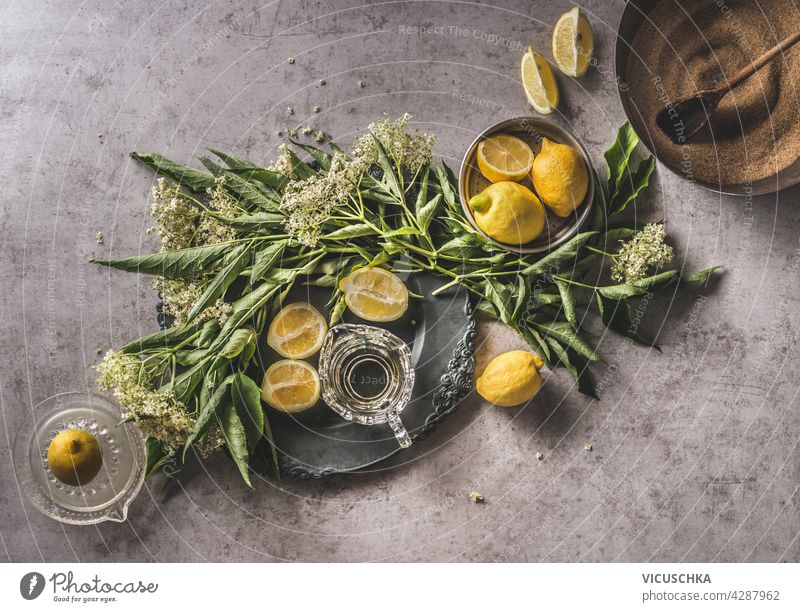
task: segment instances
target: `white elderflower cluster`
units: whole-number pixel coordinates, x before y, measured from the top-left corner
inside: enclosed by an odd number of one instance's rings
[[[153,288],[161,294],[164,313],[175,319],[175,325],[182,325],[186,323],[190,312],[202,293],[202,289],[199,284],[187,279],[170,279],[159,277],[153,281]],[[223,326],[232,310],[232,305],[220,299],[215,303],[204,310],[195,317],[194,322],[198,324],[215,317]]]
[[[187,413],[186,407],[168,393],[151,389],[146,386],[149,381],[143,381],[143,363],[140,358],[109,350],[104,359],[96,368],[100,374],[97,382],[99,390],[113,389],[115,398],[122,408],[124,418],[133,420],[145,435],[156,438],[163,443],[168,454],[172,454],[183,446],[187,437],[194,427],[194,423]]]
[[[393,122],[384,119],[369,125],[370,134],[364,135],[357,140],[353,148],[353,156],[361,160],[368,165],[376,163],[377,159],[377,151],[373,137],[379,141],[390,157],[394,160],[397,165],[415,173],[424,165],[431,162],[432,156],[432,150],[435,143],[435,137],[415,130],[412,134],[407,129],[407,125],[412,117],[408,112]]]
[[[236,238],[236,233],[233,228],[207,215],[203,215],[198,228],[198,244],[213,244],[230,241]],[[225,177],[217,177],[215,181],[215,186],[206,191],[209,197],[208,208],[226,217],[233,217],[241,214],[236,201],[225,188]]]
[[[153,199],[151,213],[156,225],[148,230],[148,233],[158,233],[162,242],[162,251],[186,248],[193,245],[196,236],[198,211],[182,197],[177,187],[163,178],[159,178],[152,190]]]
[[[672,247],[663,243],[666,236],[663,224],[648,224],[628,242],[623,242],[618,254],[614,259],[614,263],[610,277],[617,282],[633,283],[646,277],[650,268],[661,268],[671,263],[674,253]]]
[[[100,375],[97,382],[99,390],[113,390],[115,398],[122,408],[123,418],[133,420],[146,436],[155,438],[163,443],[166,454],[171,455],[183,447],[188,436],[194,430],[194,421],[188,413],[185,405],[178,401],[169,393],[152,389],[147,386],[150,381],[144,380],[143,362],[137,357],[109,350],[102,362],[95,366]],[[207,455],[224,444],[224,438],[216,423],[199,447],[201,454]]]
[[[289,146],[284,143],[278,146],[279,154],[278,158],[271,163],[267,168],[272,171],[277,172],[291,179],[296,179],[297,177],[294,171],[294,167],[291,155],[291,150]]]
[[[336,207],[344,201],[357,186],[361,176],[367,167],[358,159],[349,159],[340,152],[333,156],[329,171],[318,173],[304,180],[291,182],[286,186],[280,206],[287,215],[284,225],[287,232],[303,245],[313,246],[318,240],[322,225]]]

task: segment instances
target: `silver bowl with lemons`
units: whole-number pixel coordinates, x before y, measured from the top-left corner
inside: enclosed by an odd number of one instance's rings
[[[576,234],[589,217],[595,197],[595,180],[596,172],[585,147],[571,132],[550,120],[537,117],[521,117],[502,121],[488,127],[479,134],[469,147],[462,161],[459,174],[459,195],[464,214],[476,231],[500,248],[524,254],[545,253],[563,244]],[[480,194],[493,183],[481,172],[478,162],[478,147],[486,138],[506,133],[522,140],[533,150],[534,158],[541,150],[543,139],[571,147],[585,165],[588,176],[588,182],[584,196],[570,213],[562,217],[554,213],[545,205],[544,228],[535,238],[521,244],[507,243],[496,240],[480,228],[469,202],[475,195]],[[537,191],[529,173],[515,181],[535,194],[540,201],[544,198]]]

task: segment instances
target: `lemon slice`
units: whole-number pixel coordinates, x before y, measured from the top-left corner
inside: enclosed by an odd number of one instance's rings
[[[322,345],[327,329],[327,323],[325,319],[314,307],[307,303],[302,302],[291,304],[283,308],[273,320],[270,325],[267,337],[267,344],[282,356],[291,359],[300,359],[308,357],[318,352]]]
[[[393,321],[401,317],[406,311],[408,307],[408,292],[402,281],[395,275],[385,270],[378,268],[361,268],[353,272],[340,282],[340,289],[345,293],[345,302],[352,312],[363,319],[374,322],[386,322]]]
[[[477,150],[477,160],[480,171],[487,179],[494,183],[502,181],[517,181],[525,177],[530,171],[534,157],[532,150],[522,139],[506,134],[498,134],[489,137],[479,143]]]
[[[320,396],[320,381],[319,376],[315,368],[304,361],[285,359],[272,364],[265,373],[261,388],[261,397],[267,404],[276,409],[289,413],[295,413],[308,409],[316,404]]]
[[[521,76],[524,89],[530,103],[538,113],[551,114],[558,105],[559,96],[557,83],[551,67],[544,57],[529,47],[527,52],[523,56],[521,63]]]
[[[559,69],[566,74],[573,77],[580,77],[586,72],[593,54],[593,32],[590,24],[585,14],[577,6],[562,15],[556,24],[553,35],[552,48],[554,60]]]

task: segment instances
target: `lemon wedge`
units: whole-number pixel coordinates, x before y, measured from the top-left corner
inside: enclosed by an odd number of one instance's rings
[[[586,72],[592,58],[594,42],[592,28],[585,14],[577,6],[563,14],[559,19],[554,30],[552,44],[553,57],[558,68],[564,73],[573,77],[580,77]]]
[[[261,388],[262,399],[273,408],[289,413],[296,413],[310,408],[316,404],[320,396],[320,381],[319,376],[315,368],[304,361],[285,359],[272,364],[265,373]]]
[[[485,139],[479,143],[477,150],[477,163],[482,174],[493,183],[504,181],[517,181],[525,177],[530,171],[534,159],[534,155],[530,147],[521,139],[508,134],[496,134]]]
[[[551,67],[544,57],[529,47],[527,52],[523,56],[521,63],[521,76],[524,89],[530,103],[536,111],[542,114],[551,114],[557,106],[559,99],[558,86]]]
[[[318,352],[322,345],[327,329],[327,323],[324,317],[310,304],[303,302],[289,304],[281,310],[271,323],[268,331],[267,344],[282,356],[291,359],[300,359],[308,357]]]
[[[402,281],[395,274],[379,268],[361,268],[354,271],[340,282],[340,289],[345,293],[345,303],[352,312],[363,319],[374,322],[386,322],[393,321],[401,317],[406,311],[408,307],[408,292]]]

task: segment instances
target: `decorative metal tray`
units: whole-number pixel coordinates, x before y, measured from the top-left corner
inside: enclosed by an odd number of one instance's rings
[[[388,329],[410,345],[416,376],[411,402],[402,413],[402,419],[414,443],[423,439],[437,424],[453,411],[471,389],[473,383],[475,323],[471,304],[464,289],[459,289],[431,298],[431,292],[442,284],[442,279],[428,275],[412,275],[406,281],[409,291],[425,297],[421,299],[411,298],[408,311],[400,320],[386,324],[371,324]],[[266,408],[279,455],[283,476],[295,478],[319,478],[329,474],[359,470],[387,458],[401,450],[389,424],[368,426],[346,421],[321,401],[316,406],[298,414],[287,414]],[[312,302],[322,313],[330,291],[308,288],[288,297],[287,301],[304,300]],[[259,344],[260,376],[267,366],[280,358],[262,340]],[[365,323],[348,311],[343,316],[343,322]],[[317,366],[318,355],[308,361]]]
[[[410,298],[408,312],[398,321],[385,324],[372,324],[387,329],[408,343],[412,350],[412,362],[416,375],[411,402],[402,413],[402,420],[414,443],[421,441],[445,418],[456,409],[459,403],[472,389],[473,381],[476,326],[473,308],[466,290],[458,286],[436,297],[430,293],[442,284],[442,279],[426,274],[414,274],[404,281],[409,290],[424,298]],[[315,407],[297,414],[286,414],[264,406],[278,451],[282,475],[291,478],[318,478],[335,473],[355,471],[366,468],[397,453],[401,448],[388,424],[367,426],[347,421],[332,410],[321,399]],[[289,294],[284,302],[308,301],[327,317],[325,306],[330,291],[313,287],[299,287]],[[259,384],[267,367],[282,358],[267,346],[265,327],[250,373]],[[342,318],[345,323],[365,323],[347,310]],[[317,368],[319,354],[306,360]],[[159,307],[159,321],[163,327],[166,323]]]

